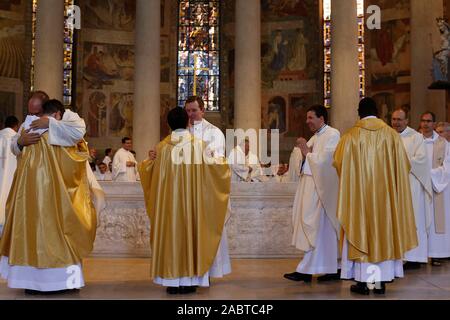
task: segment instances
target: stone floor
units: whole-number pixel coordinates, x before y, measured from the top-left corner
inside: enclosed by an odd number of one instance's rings
[[[304,300],[313,299],[444,299],[450,300],[450,261],[445,262],[442,266],[438,267],[425,266],[418,270],[409,271],[403,279],[398,280],[388,286],[387,294],[383,296],[363,296],[355,295],[349,292],[350,281],[340,281],[320,284],[315,280],[310,284],[292,282],[283,278],[283,274],[294,271],[298,261],[290,259],[263,260],[261,259],[233,260],[233,273],[223,279],[213,280],[211,288],[200,288],[196,294],[172,296],[167,295],[164,289],[152,283],[149,277],[150,259],[102,259],[96,258],[86,260],[84,264],[84,273],[87,286],[78,293],[46,296],[26,296],[22,290],[8,289],[4,281],[0,282],[0,299],[148,299],[237,299],[241,300],[254,299],[283,299],[287,300],[296,299]]]

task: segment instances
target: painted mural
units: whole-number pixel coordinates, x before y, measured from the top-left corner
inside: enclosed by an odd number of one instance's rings
[[[134,46],[135,0],[114,0],[110,1],[86,0],[80,2],[82,13],[82,28],[79,36],[77,74],[77,111],[82,114],[86,121],[88,139],[91,144],[100,149],[119,146],[121,137],[133,135],[133,104],[135,51]]]
[[[381,110],[381,117],[388,122],[390,121],[390,116],[394,108],[398,106],[410,107],[411,46],[410,41],[410,4],[409,0],[370,0],[370,4],[380,5],[382,21],[381,29],[377,30],[366,30],[366,95],[374,97]]]

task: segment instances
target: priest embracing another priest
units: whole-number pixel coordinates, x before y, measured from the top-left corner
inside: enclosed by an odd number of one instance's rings
[[[188,131],[189,116],[185,109],[177,107],[169,112],[167,120],[172,133],[156,146],[156,158],[152,157],[139,165],[139,172],[144,192],[146,207],[150,220],[151,233],[150,238],[152,253],[151,275],[155,283],[166,287],[169,294],[183,294],[195,292],[198,286],[209,287],[209,277],[223,276],[215,272],[224,261],[221,252],[222,240],[228,209],[231,175],[229,167],[223,156],[214,156],[203,140],[198,139]]]

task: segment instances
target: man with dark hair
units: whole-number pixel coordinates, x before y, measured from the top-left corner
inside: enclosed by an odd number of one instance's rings
[[[402,141],[398,133],[377,117],[377,109],[374,99],[366,98],[360,101],[358,112],[361,118],[341,139],[334,155],[334,165],[340,179],[337,212],[337,217],[344,232],[341,267],[341,278],[357,280],[357,284],[351,286],[351,292],[362,294],[369,294],[370,290],[367,284],[376,283],[375,294],[385,294],[385,283],[393,281],[397,277],[403,277],[403,259],[406,252],[416,247],[418,243],[409,181],[410,163]]]
[[[439,259],[450,257],[450,161],[450,144],[434,130],[436,122],[436,117],[433,112],[428,111],[422,114],[420,121],[420,127],[424,140],[426,148],[433,192],[431,223],[429,235],[429,249],[428,254],[431,259],[432,266],[441,266]]]
[[[299,147],[302,153],[304,161],[293,207],[293,222],[294,231],[292,243],[298,249],[304,252],[304,256],[294,273],[284,275],[288,280],[310,282],[313,274],[326,274],[318,278],[319,281],[339,280],[338,251],[338,242],[340,227],[336,217],[336,212],[338,181],[336,170],[332,165],[333,155],[340,138],[339,131],[327,125],[328,115],[325,106],[315,105],[308,109],[306,122],[310,129],[315,134],[308,142],[303,138],[299,138]]]
[[[8,128],[13,129],[16,133],[19,127],[19,120],[14,116],[9,116],[5,119],[4,128]]]
[[[206,146],[204,142],[194,137],[187,129],[189,119],[187,113],[184,109],[177,107],[168,112],[167,122],[173,132],[156,146],[156,160],[147,159],[138,166],[144,192],[146,206],[152,228],[150,238],[152,253],[151,275],[155,283],[166,287],[169,294],[183,294],[196,292],[197,286],[209,287],[209,277],[215,277],[212,271],[217,263],[216,258],[217,250],[223,236],[225,219],[227,213],[230,188],[230,170],[223,157],[215,159],[214,163],[205,163],[202,156]]]
[[[16,168],[17,164],[16,156],[11,152],[11,142],[13,138],[17,133],[19,126],[19,120],[14,116],[8,116],[5,120],[5,128],[0,131],[0,237],[5,219],[5,208],[6,202],[11,186]]]
[[[405,259],[404,270],[420,268],[420,263],[428,263],[428,234],[429,224],[431,220],[431,205],[432,193],[430,173],[426,149],[423,137],[420,133],[408,126],[408,109],[400,107],[394,110],[391,117],[391,122],[392,126],[399,134],[403,142],[411,164],[411,171],[409,175],[412,197],[416,226],[417,228],[418,246],[405,254]]]
[[[378,111],[375,100],[371,99],[373,98],[366,98],[362,99],[359,104],[358,113],[360,118],[363,119],[369,117],[377,117],[378,115]]]
[[[43,108],[42,106],[44,116],[49,116],[55,118],[56,120],[60,120],[62,119],[65,112],[65,108],[64,106],[59,100],[55,99],[51,99],[44,103]]]
[[[111,148],[107,148],[105,151],[105,156],[102,162],[107,166],[109,172],[109,165],[112,161],[113,153]]]
[[[124,137],[122,140],[122,147],[115,153],[112,164],[112,173],[114,181],[131,182],[137,182],[137,171],[136,167],[137,163],[135,158],[131,151],[132,151],[132,139],[128,137]]]

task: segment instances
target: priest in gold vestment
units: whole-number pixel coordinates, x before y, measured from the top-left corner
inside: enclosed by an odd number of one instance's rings
[[[337,147],[334,157],[334,164],[340,177],[337,216],[344,233],[343,241],[341,278],[346,279],[354,279],[358,283],[350,287],[352,292],[369,295],[370,289],[375,282],[374,294],[385,294],[385,283],[403,276],[402,260],[406,252],[416,247],[418,243],[409,179],[410,163],[402,141],[397,132],[376,117],[378,113],[375,101],[369,97],[360,101],[358,112],[361,120],[343,136]]]
[[[75,146],[69,148],[49,144],[49,132],[44,130],[38,143],[24,147],[18,158],[18,165],[7,204],[4,232],[0,244],[0,273],[3,278],[8,279],[8,287],[25,289],[27,293],[48,292],[57,292],[81,288],[84,284],[81,268],[82,259],[92,251],[96,230],[96,212],[92,195],[92,185],[87,165],[88,151],[86,143],[82,140]],[[51,117],[53,121],[59,121],[63,116],[70,121],[70,111],[65,111],[63,105],[58,100],[49,100],[43,106],[43,116]]]
[[[150,219],[152,259],[151,275],[155,283],[166,287],[169,294],[196,292],[196,286],[209,287],[209,276],[215,276],[209,272],[215,261],[222,235],[228,206],[231,176],[230,170],[223,157],[209,157],[204,141],[195,138],[187,129],[188,123],[188,114],[184,109],[176,107],[169,112],[167,120],[172,131],[156,148],[157,156],[155,160],[146,160],[138,166],[144,192],[147,211]]]

